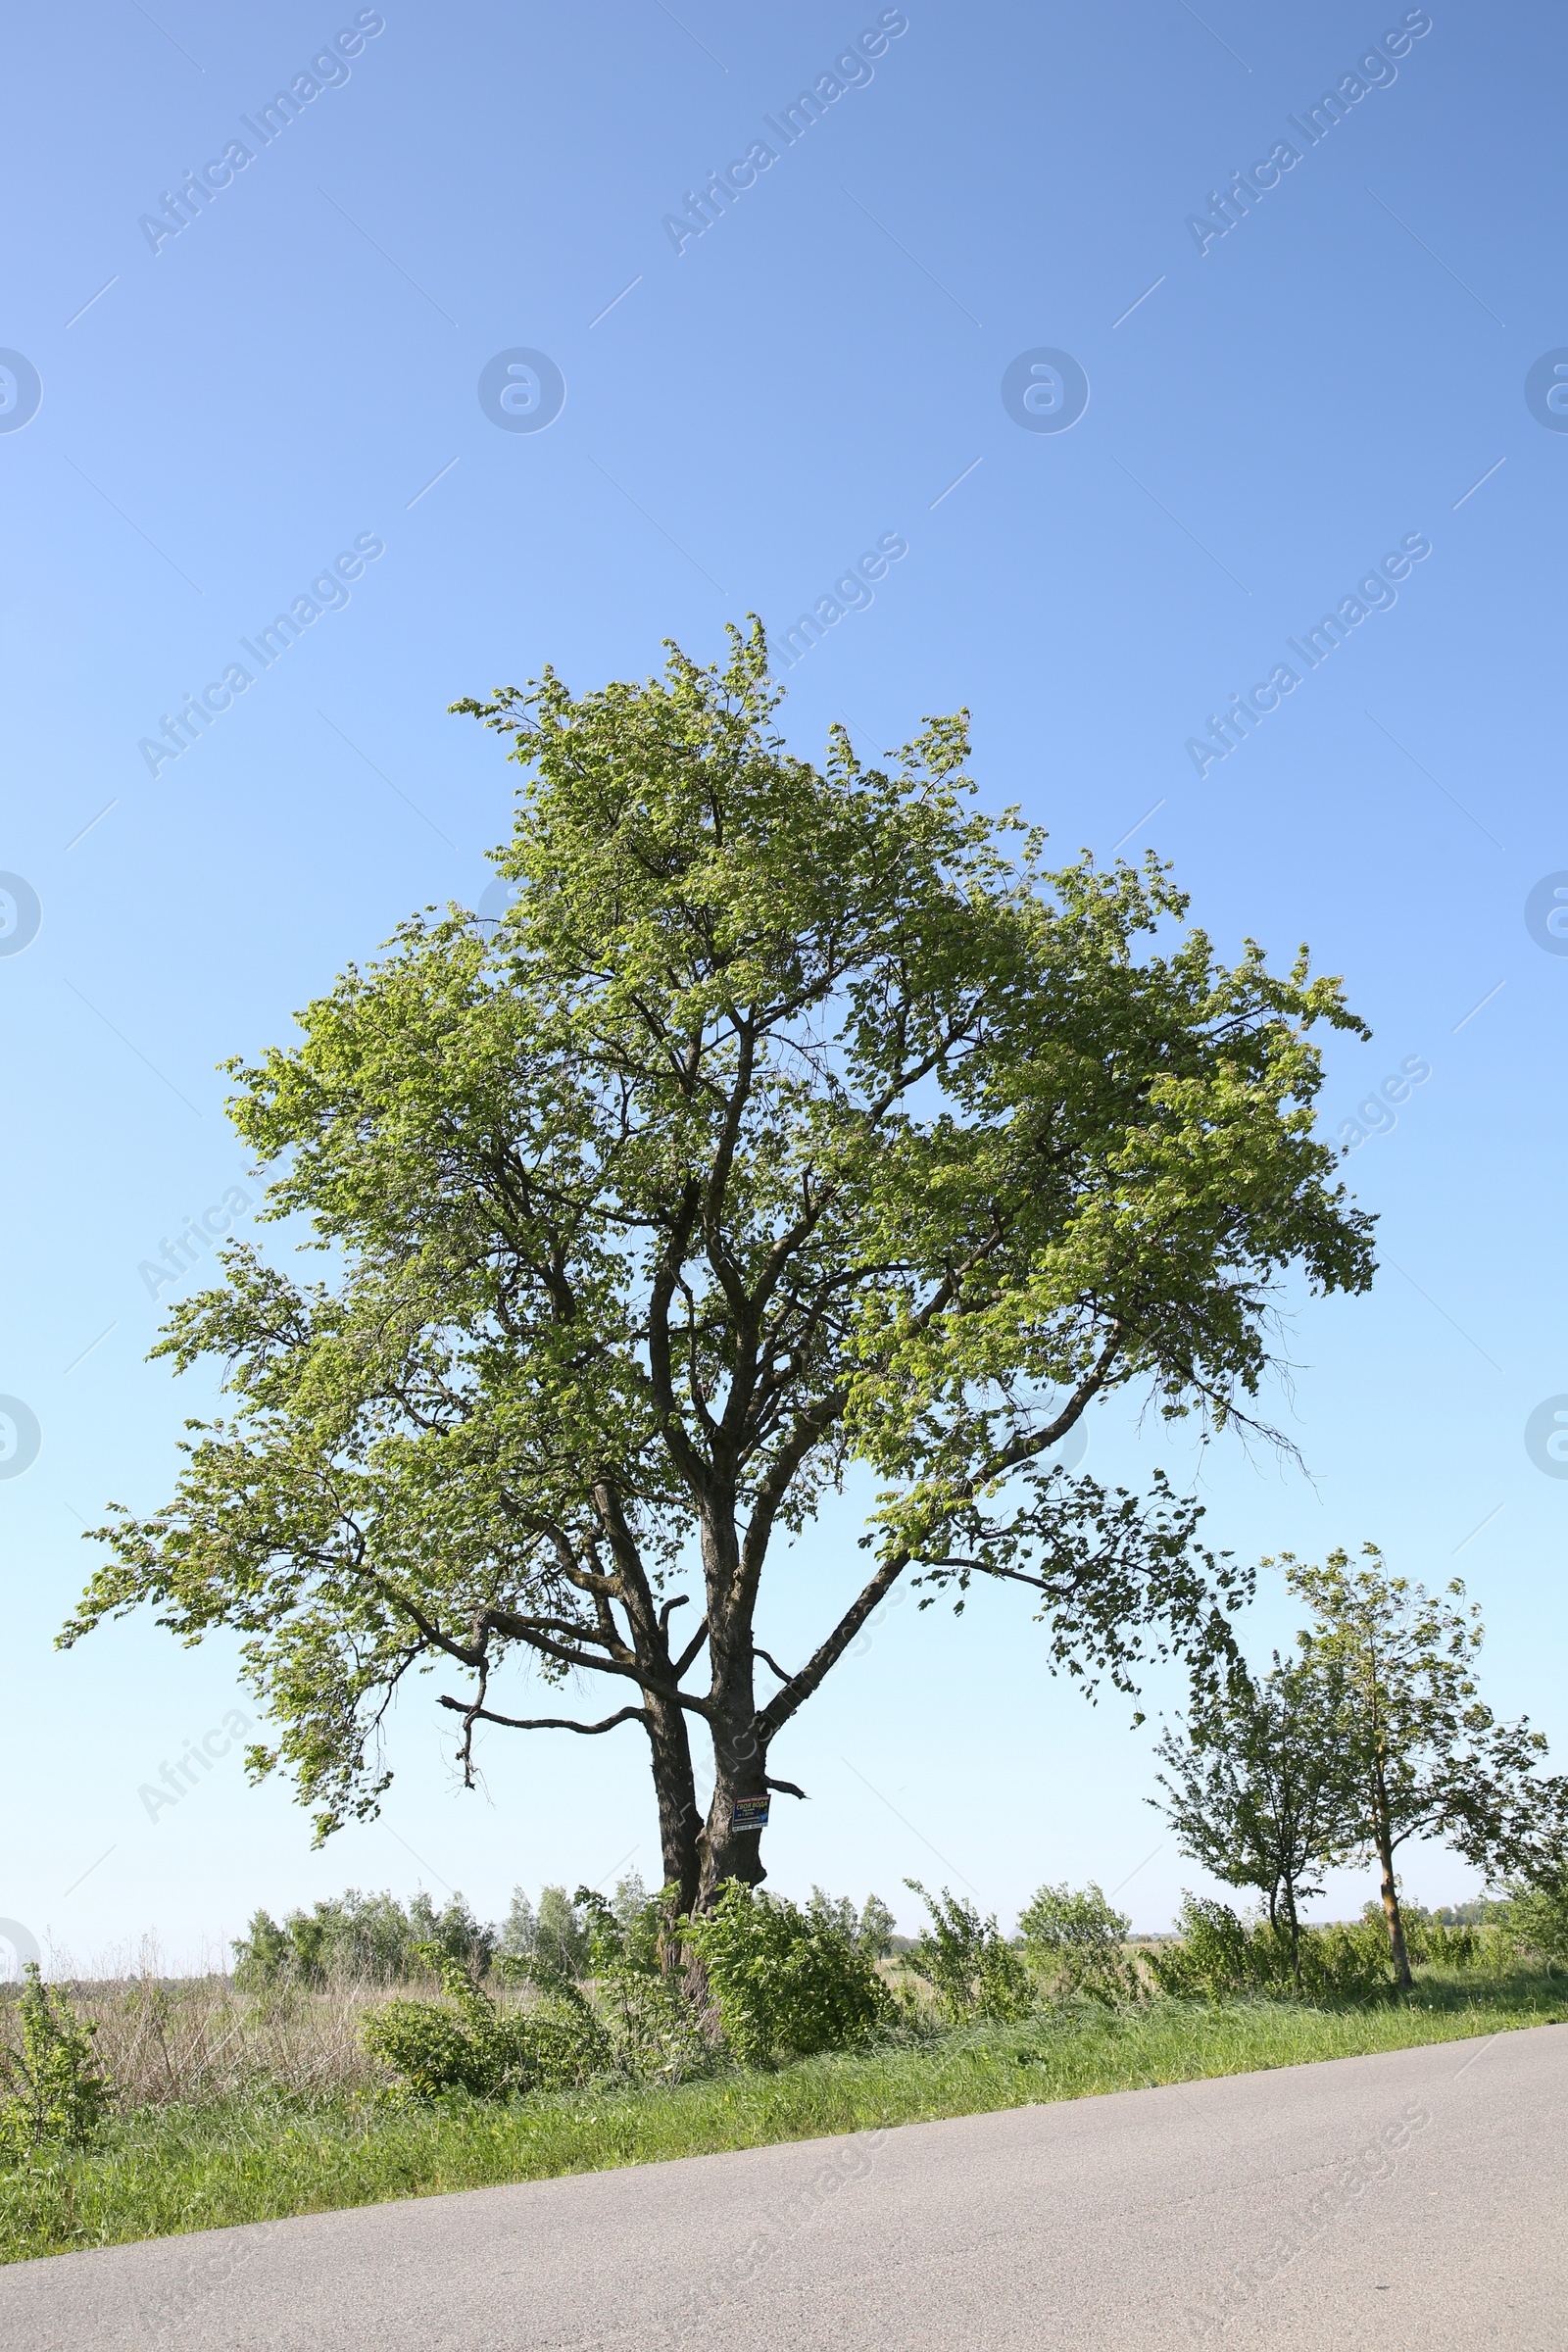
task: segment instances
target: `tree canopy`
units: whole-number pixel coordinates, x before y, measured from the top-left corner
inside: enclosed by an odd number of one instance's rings
[[[459,706],[506,739],[526,779],[500,868],[519,889],[500,922],[429,909],[298,1016],[303,1039],[232,1070],[234,1125],[270,1172],[267,1214],[309,1218],[329,1270],[307,1283],[245,1245],[227,1248],[221,1284],[177,1305],[157,1353],[221,1364],[233,1412],[192,1433],[172,1499],[97,1531],[109,1550],[63,1641],[143,1602],[187,1642],[232,1628],[270,1733],[252,1768],[286,1767],[323,1834],[373,1809],[387,1780],[379,1727],[410,1671],[450,1670],[466,1770],[480,1724],[646,1734],[666,1872],[687,1905],[762,1874],[757,1819],[775,1743],[901,1576],[961,1598],[976,1577],[1021,1585],[1047,1626],[1050,1663],[1129,1688],[1142,1655],[1222,1649],[1248,1575],[1197,1544],[1198,1510],[1155,1473],[1147,1499],[1069,1476],[1047,1457],[1096,1398],[1132,1386],[1168,1414],[1250,1420],[1271,1358],[1271,1302],[1288,1272],[1320,1292],[1368,1286],[1371,1239],[1311,1127],[1320,1067],[1310,1029],[1363,1027],[1302,954],[1280,975],[1251,942],[1225,966],[1159,863],[1047,867],[1043,835],[973,807],[965,714],[934,719],[885,767],[864,767],[837,728],[819,767],[786,748],[760,623],[710,669],[672,650],[664,677],[574,697],[557,675]],[[810,1526],[853,1463],[876,1481],[863,1569],[806,1658],[779,1665],[766,1649],[764,1566]],[[608,1714],[523,1712],[510,1692],[531,1672],[547,1685],[603,1677]],[[711,1740],[715,1787],[705,1813],[697,1799],[691,1728]]]

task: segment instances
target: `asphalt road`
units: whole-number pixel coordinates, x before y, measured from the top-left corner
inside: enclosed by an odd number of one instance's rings
[[[1568,2025],[1478,2040],[760,2150],[396,2204],[62,2257],[0,2269],[0,2344],[9,2352],[93,2352],[164,2344],[179,2352],[936,2352],[1158,2351],[1205,2342],[1249,2352],[1352,2352],[1561,2351],[1568,2337]]]

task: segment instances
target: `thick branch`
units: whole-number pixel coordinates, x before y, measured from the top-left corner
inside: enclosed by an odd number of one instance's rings
[[[482,1633],[496,1631],[563,1664],[636,1681],[644,1690],[706,1716],[710,1712],[707,1703],[662,1680],[640,1662],[594,1656],[576,1648],[568,1649],[538,1630],[534,1622],[502,1610],[486,1609],[475,1620]],[[475,1667],[483,1663],[483,1653],[462,1653],[448,1642],[441,1645]]]
[[[891,1552],[811,1658],[758,1715],[755,1727],[764,1748],[782,1726],[815,1690],[872,1612],[913,1559],[924,1556],[921,1546],[911,1545]],[[1059,1413],[1043,1431],[1020,1435],[999,1450],[947,1500],[941,1520],[1005,1472],[1037,1456],[1068,1431],[1096,1393],[1103,1386],[1120,1344],[1120,1330],[1113,1328],[1095,1365]]]
[[[523,1719],[510,1717],[482,1707],[470,1708],[469,1703],[443,1693],[438,1700],[441,1705],[464,1716],[470,1721],[484,1721],[512,1728],[532,1729],[564,1729],[588,1736],[596,1736],[607,1732],[627,1721],[639,1721],[646,1725],[649,1719],[646,1710],[635,1706],[626,1706],[599,1723],[585,1725],[569,1719]]]
[[[910,1562],[911,1554],[902,1549],[889,1555],[813,1655],[756,1717],[755,1730],[764,1748],[774,1736],[814,1690]]]
[[[688,1180],[652,1286],[648,1325],[649,1363],[656,1407],[659,1412],[663,1440],[673,1464],[696,1497],[702,1497],[707,1486],[706,1466],[685,1433],[674,1393],[669,1317],[670,1304],[702,1205],[702,1189],[695,1177]]]
[[[672,1678],[678,1683],[695,1660],[707,1640],[709,1632],[709,1620],[705,1614],[686,1646],[671,1666]]]

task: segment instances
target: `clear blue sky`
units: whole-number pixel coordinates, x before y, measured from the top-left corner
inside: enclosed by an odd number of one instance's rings
[[[1526,1452],[1528,1416],[1568,1387],[1561,1179],[1565,959],[1526,928],[1531,889],[1568,864],[1559,711],[1568,436],[1527,372],[1567,343],[1561,10],[1528,4],[1396,7],[1164,0],[879,7],[611,0],[599,8],[278,5],[263,13],[90,0],[14,17],[6,37],[0,489],[5,524],[2,758],[0,952],[7,1124],[0,1389],[37,1418],[37,1459],[0,1482],[7,1815],[0,1909],[82,1963],[153,1932],[179,1957],[343,1884],[462,1889],[492,1914],[512,1887],[657,1866],[643,1754],[626,1742],[493,1742],[487,1796],[461,1792],[428,1685],[400,1706],[386,1817],[316,1853],[283,1786],[250,1792],[232,1756],[153,1822],[136,1791],[240,1701],[230,1649],[181,1650],[148,1620],[106,1629],[69,1657],[49,1645],[90,1563],[80,1528],[169,1493],[180,1423],[212,1391],[143,1362],[161,1312],[139,1268],[246,1178],[216,1064],[288,1037],[291,1013],[416,906],[482,892],[515,773],[451,701],[558,665],[576,688],[656,668],[666,635],[706,660],[748,610],[783,630],[883,537],[908,549],[789,673],[788,733],[809,755],[842,713],[870,753],[967,704],[987,804],[1020,803],[1061,849],[1167,855],[1223,953],[1252,934],[1283,959],[1306,939],[1377,1033],[1331,1051],[1327,1130],[1412,1058],[1430,1070],[1347,1162],[1380,1226],[1383,1271],[1367,1299],[1289,1303],[1294,1376],[1270,1399],[1305,1469],[1222,1439],[1201,1466],[1213,1540],[1246,1555],[1371,1539],[1428,1582],[1462,1571],[1487,1609],[1489,1693],[1568,1743],[1562,1669],[1567,1488]],[[1024,1610],[991,1594],[961,1621],[898,1610],[801,1721],[777,1763],[811,1792],[768,1837],[774,1885],[903,1895],[906,1875],[974,1888],[1006,1918],[1042,1878],[1119,1884],[1139,1926],[1163,1925],[1191,1872],[1147,1807],[1152,1733],[1052,1682]],[[821,1623],[856,1566],[847,1519],[799,1546],[762,1637],[788,1653]],[[546,354],[566,393],[543,430],[500,430],[478,396],[517,350]],[[1194,1462],[1128,1399],[1096,1420],[1090,1466],[1130,1479]],[[1430,546],[1316,663],[1289,648],[1414,541]],[[1283,663],[1300,678],[1221,760],[1187,746]],[[242,646],[300,598],[325,607],[266,668]],[[1038,351],[1069,354],[1090,395],[1067,430],[1052,377],[1027,375]],[[138,749],[211,685],[210,720],[175,760]],[[1474,1881],[1442,1853],[1411,1863],[1411,1891],[1446,1900]],[[549,368],[509,379],[524,426],[555,405]],[[665,223],[738,163],[709,227]],[[205,200],[173,234],[165,202],[211,164]],[[1250,1636],[1264,1649],[1295,1622],[1271,1587]],[[821,82],[821,117],[785,142],[781,110]],[[1312,135],[1309,109],[1337,89],[1344,118]],[[1210,199],[1249,172],[1228,228]]]

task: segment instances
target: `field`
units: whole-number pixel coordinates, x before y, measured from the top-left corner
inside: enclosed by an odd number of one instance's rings
[[[351,1992],[242,1997],[220,1981],[81,1989],[81,2012],[98,2019],[100,2051],[122,2093],[118,2112],[88,2151],[43,2154],[0,2177],[0,2253],[8,2260],[366,2203],[702,2154],[1328,2059],[1568,2020],[1568,1977],[1517,1966],[1495,1976],[1423,1969],[1413,1994],[1331,2007],[1263,1999],[1204,2003],[1160,1998],[1123,2008],[1042,2010],[1020,2024],[904,2034],[872,2048],[824,2056],[763,2072],[733,2070],[669,2087],[601,2087],[498,2104],[452,2100],[428,2107],[388,2107],[357,2040],[368,1997]]]

